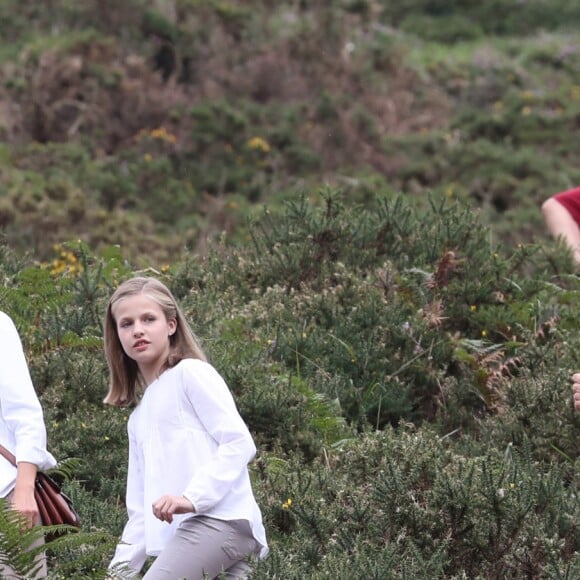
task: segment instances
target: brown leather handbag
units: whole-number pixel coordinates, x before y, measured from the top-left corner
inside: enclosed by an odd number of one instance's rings
[[[38,471],[36,476],[34,493],[41,518],[42,525],[46,526],[59,525],[68,525],[77,528],[81,526],[80,518],[73,506],[71,499],[63,493],[56,481],[43,471]],[[9,462],[16,466],[16,460],[14,455],[8,450],[4,446],[0,445],[0,454],[4,456]]]

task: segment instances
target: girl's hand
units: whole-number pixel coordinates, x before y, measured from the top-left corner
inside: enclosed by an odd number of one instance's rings
[[[580,411],[580,373],[575,373],[572,378],[573,382],[573,398],[574,408],[578,411]]]
[[[152,506],[154,515],[160,520],[170,523],[173,521],[173,514],[196,513],[193,505],[185,496],[166,495],[162,496],[154,502]]]

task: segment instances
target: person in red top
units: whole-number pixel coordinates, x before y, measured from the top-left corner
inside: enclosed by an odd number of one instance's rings
[[[554,238],[562,238],[569,247],[577,263],[580,265],[580,187],[572,189],[556,194],[545,201],[542,206],[543,217],[550,232]]]

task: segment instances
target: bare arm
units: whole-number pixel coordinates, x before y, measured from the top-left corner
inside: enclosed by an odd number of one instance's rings
[[[555,199],[551,198],[542,203],[542,213],[548,229],[554,238],[562,238],[570,248],[576,261],[580,264],[580,228],[566,208],[559,202]]]

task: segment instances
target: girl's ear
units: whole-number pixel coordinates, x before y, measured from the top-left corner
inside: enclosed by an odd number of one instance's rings
[[[168,321],[168,332],[169,336],[172,336],[175,332],[177,328],[177,323],[176,319],[171,319],[169,320]]]

